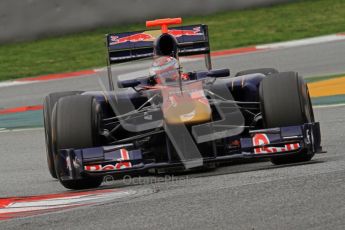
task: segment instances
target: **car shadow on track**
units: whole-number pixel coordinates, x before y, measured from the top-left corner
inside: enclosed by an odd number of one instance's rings
[[[106,182],[106,177],[103,184],[99,189],[125,188],[134,186],[143,185],[152,185],[162,183],[166,183],[188,179],[219,176],[229,174],[233,174],[246,173],[256,171],[271,170],[280,168],[295,167],[300,167],[306,165],[316,164],[320,164],[326,161],[318,159],[307,162],[287,164],[283,165],[273,165],[269,162],[267,160],[258,162],[248,161],[235,162],[224,164],[218,167],[210,169],[201,169],[192,171],[182,172],[169,173],[153,174],[149,174],[141,175],[137,177],[117,178],[112,178]]]

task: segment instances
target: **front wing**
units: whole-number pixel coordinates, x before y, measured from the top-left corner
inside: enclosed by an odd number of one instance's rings
[[[80,149],[64,149],[59,151],[57,165],[61,180],[74,180],[81,179],[87,176],[122,175],[145,172],[150,169],[155,169],[175,167],[183,167],[185,162],[171,162],[173,161],[162,162],[148,161],[144,159],[141,149],[134,149],[132,143],[122,145],[108,146]],[[251,137],[240,138],[240,147],[238,151],[205,158],[202,159],[204,164],[211,163],[229,161],[242,158],[261,158],[281,155],[298,154],[303,151],[307,151],[311,154],[321,151],[321,142],[320,127],[318,122],[302,125],[250,131]]]

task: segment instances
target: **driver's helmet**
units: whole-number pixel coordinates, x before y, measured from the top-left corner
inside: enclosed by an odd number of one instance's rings
[[[176,58],[168,56],[161,56],[155,58],[152,65],[150,69],[150,76],[153,77],[158,84],[163,84],[177,81],[180,75],[180,68],[178,60]]]

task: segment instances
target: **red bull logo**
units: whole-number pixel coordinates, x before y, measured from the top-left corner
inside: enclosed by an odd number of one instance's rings
[[[120,149],[120,153],[121,157],[115,160],[120,161],[125,161],[114,164],[110,164],[104,165],[104,166],[100,164],[94,165],[88,165],[84,166],[84,170],[87,171],[108,171],[124,169],[128,168],[132,168],[132,163],[127,161],[128,160],[130,160],[129,153],[126,149]]]
[[[200,32],[201,28],[199,27],[194,27],[193,30],[178,30],[176,29],[168,30],[168,33],[174,36],[174,37],[189,36],[200,36],[204,34]]]
[[[156,38],[155,37],[149,34],[145,33],[137,33],[139,34],[135,34],[123,37],[116,36],[114,35],[110,36],[110,41],[111,41],[109,45],[114,45],[123,43],[128,42],[137,42],[148,41],[152,41]]]
[[[254,153],[257,154],[261,154],[278,153],[283,152],[292,151],[296,150],[300,148],[300,144],[298,143],[286,144],[282,147],[266,147],[263,145],[269,145],[270,143],[270,141],[267,135],[266,134],[258,133],[253,137],[253,146],[257,146],[254,149]]]

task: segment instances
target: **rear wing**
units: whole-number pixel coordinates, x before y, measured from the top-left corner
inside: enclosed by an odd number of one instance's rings
[[[153,56],[153,41],[161,35],[161,30],[145,30],[143,31],[108,34],[106,36],[106,45],[108,53],[108,63],[110,64],[121,63]],[[186,26],[182,26],[169,28],[168,33],[174,36],[178,43],[178,56],[185,56],[202,54],[206,54],[209,56],[210,51],[209,42],[208,29],[207,25],[190,25]]]

